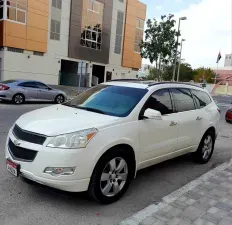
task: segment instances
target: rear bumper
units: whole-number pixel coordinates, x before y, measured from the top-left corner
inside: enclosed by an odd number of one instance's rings
[[[232,121],[232,112],[228,111],[227,110],[225,117],[226,120]]]
[[[2,91],[1,89],[0,94],[0,99],[3,100],[10,100],[8,101],[12,100],[13,94],[9,91],[5,90],[7,91]]]

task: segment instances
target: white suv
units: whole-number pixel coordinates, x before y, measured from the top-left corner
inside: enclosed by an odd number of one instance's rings
[[[66,191],[75,192],[88,191],[93,198],[102,203],[110,203],[119,199],[125,192],[138,170],[187,153],[194,153],[194,158],[201,163],[207,163],[213,154],[215,140],[218,132],[218,123],[221,115],[218,108],[208,93],[201,88],[189,84],[173,83],[161,83],[149,84],[113,81],[99,85],[84,92],[72,100],[63,104],[48,107],[27,113],[19,118],[9,132],[6,144],[6,150],[7,170],[16,176],[20,175],[26,178],[45,185]]]

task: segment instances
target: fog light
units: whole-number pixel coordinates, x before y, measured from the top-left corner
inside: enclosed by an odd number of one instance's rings
[[[50,174],[54,176],[59,175],[72,175],[75,171],[76,167],[47,167],[46,169],[45,167],[44,173]]]

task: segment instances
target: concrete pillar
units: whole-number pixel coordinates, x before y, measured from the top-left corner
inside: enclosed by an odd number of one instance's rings
[[[227,80],[225,87],[225,95],[228,95],[228,90],[229,82]]]

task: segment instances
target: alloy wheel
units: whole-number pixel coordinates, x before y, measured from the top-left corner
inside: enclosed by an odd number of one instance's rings
[[[112,197],[116,195],[122,190],[126,183],[128,176],[128,166],[126,162],[123,158],[119,157],[116,157],[109,161],[103,170],[100,181],[100,186],[102,194],[108,197]]]
[[[202,156],[204,160],[207,160],[211,153],[213,148],[213,140],[211,136],[209,135],[208,134],[205,138],[203,145],[202,152]]]
[[[21,95],[16,95],[14,99],[15,103],[18,104],[22,104],[23,102],[23,96]]]
[[[60,104],[64,102],[64,97],[61,95],[60,94],[57,98],[57,103]]]

